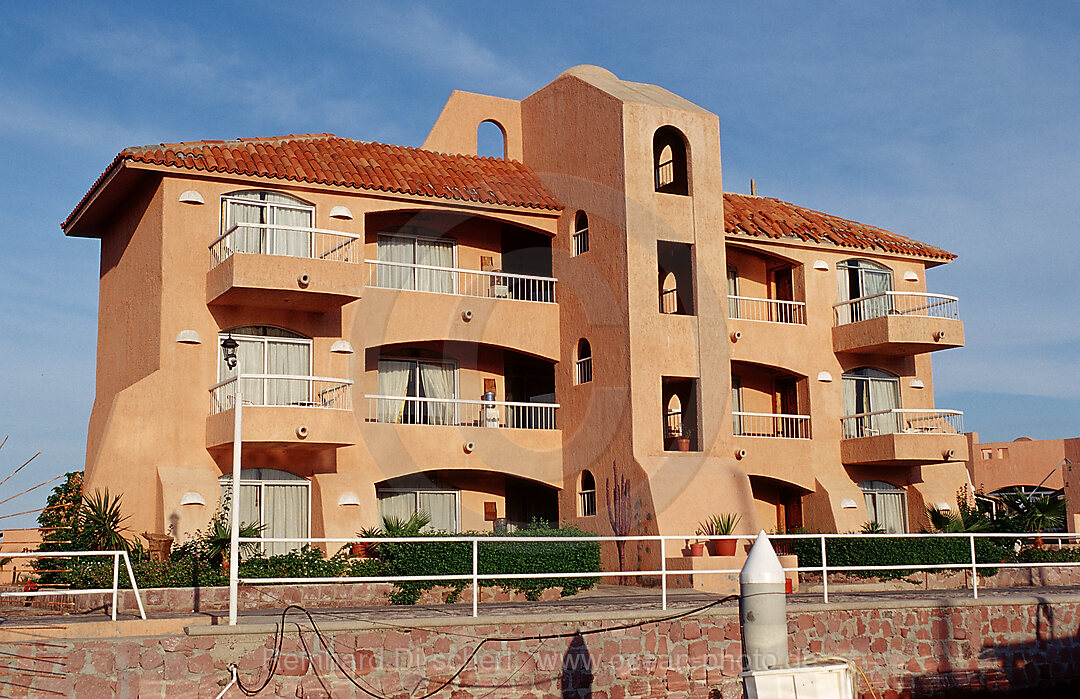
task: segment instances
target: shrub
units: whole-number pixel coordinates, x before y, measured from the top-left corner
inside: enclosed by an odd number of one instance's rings
[[[959,537],[946,539],[877,535],[869,535],[840,539],[826,539],[826,555],[829,566],[858,566],[897,565],[896,569],[851,571],[854,576],[863,578],[902,579],[915,572],[932,570],[919,565],[970,564],[970,544],[968,539]],[[1012,554],[1012,539],[979,537],[975,541],[977,563],[999,563],[1007,560]],[[791,551],[798,555],[800,566],[821,566],[820,539],[809,538],[792,540]],[[981,577],[993,575],[998,571],[992,568],[980,568],[978,572]]]
[[[478,574],[591,572],[600,570],[600,548],[598,542],[480,542],[478,546]],[[394,576],[429,575],[471,575],[472,548],[469,542],[381,543],[379,547],[380,560],[385,564],[386,574]],[[598,578],[567,578],[554,577],[539,579],[481,580],[481,586],[494,586],[523,592],[529,600],[537,600],[545,589],[561,586],[564,597],[592,587],[598,582]],[[390,596],[393,604],[416,604],[424,590],[442,586],[450,586],[448,601],[457,600],[468,581],[410,581],[395,583],[397,591]],[[506,536],[578,537],[591,535],[574,527],[556,528],[535,520],[531,525]],[[458,536],[442,532],[427,532],[424,536]]]

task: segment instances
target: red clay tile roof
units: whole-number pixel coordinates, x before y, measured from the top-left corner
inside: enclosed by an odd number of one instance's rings
[[[561,211],[562,206],[529,168],[515,161],[466,155],[450,155],[414,148],[341,138],[330,134],[311,134],[266,138],[250,138],[231,141],[203,141],[128,148],[121,152],[90,191],[94,190],[122,160],[202,171],[265,177],[292,181],[336,185],[465,201]],[[75,211],[87,200],[86,196]]]
[[[851,221],[798,206],[772,198],[729,193],[724,193],[725,234],[764,236],[771,238],[795,237],[805,242],[827,242],[843,247],[856,248],[942,259],[946,261],[955,259],[956,255],[939,248],[872,226]]]

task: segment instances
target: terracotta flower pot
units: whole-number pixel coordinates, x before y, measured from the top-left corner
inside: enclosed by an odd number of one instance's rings
[[[705,543],[690,543],[689,546],[690,557],[700,557],[704,555],[705,549]]]
[[[679,437],[675,439],[677,451],[684,452],[690,451],[690,439],[687,437]]]
[[[709,541],[711,554],[715,556],[734,556],[736,551],[738,541],[735,539],[714,539]]]

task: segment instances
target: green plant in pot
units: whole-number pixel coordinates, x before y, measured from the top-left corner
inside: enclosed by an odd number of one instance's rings
[[[715,537],[731,536],[741,519],[740,515],[732,513],[714,515],[700,524],[696,534],[709,538],[710,554],[717,556],[734,556],[737,545],[737,539],[720,539]]]
[[[350,551],[350,555],[354,557],[373,558],[378,558],[378,544],[374,542],[359,542],[351,545]],[[361,529],[357,533],[358,537],[364,539],[380,538],[384,536],[383,530],[379,527],[369,527]]]

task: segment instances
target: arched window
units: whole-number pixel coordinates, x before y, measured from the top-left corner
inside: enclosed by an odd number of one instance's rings
[[[661,302],[661,313],[668,314],[674,314],[678,313],[678,296],[677,281],[674,272],[668,272],[664,277],[661,284],[660,298]]]
[[[890,483],[882,481],[864,481],[858,485],[863,492],[869,520],[887,533],[907,533],[907,525],[906,491]]]
[[[572,243],[574,256],[582,254],[589,250],[589,229],[588,218],[584,211],[578,211],[575,217],[573,239]]]
[[[230,368],[218,353],[218,382],[226,382],[240,374],[260,376],[242,378],[240,387],[245,405],[310,405],[317,397],[312,395],[312,381],[306,377],[312,377],[312,340],[292,331],[272,326],[240,326],[219,333],[219,341],[230,335],[237,343],[237,366]],[[226,394],[231,396],[234,392],[227,389]]]
[[[592,474],[589,470],[583,470],[580,477],[579,484],[579,516],[586,517],[596,515],[596,487],[595,480]]]
[[[900,408],[900,396],[899,377],[886,371],[868,367],[863,367],[844,372],[842,379],[842,389],[844,405],[844,438],[853,438],[900,432],[900,419],[894,409]]]
[[[893,278],[891,269],[875,262],[861,259],[848,259],[837,264],[838,276],[838,290],[837,323],[842,324],[879,317],[887,314],[893,310],[893,300],[889,294],[893,289]]]
[[[493,120],[485,120],[478,125],[477,132],[477,155],[483,157],[492,157],[502,159],[506,159],[506,134],[502,125]]]
[[[678,395],[673,393],[670,397],[665,408],[665,437],[669,439],[674,438],[678,438],[683,436],[683,414],[681,401]]]
[[[230,193],[222,196],[222,244],[214,246],[218,263],[234,253],[287,255],[297,257],[312,257],[314,207],[298,198],[280,192],[254,190]]]
[[[307,479],[282,470],[265,468],[241,470],[240,482],[239,520],[245,524],[258,524],[262,526],[261,536],[267,538],[301,538],[309,536],[310,485]],[[300,543],[264,543],[259,545],[260,552],[267,556],[283,554],[301,547]],[[222,489],[222,503],[231,498],[232,474],[228,474],[218,479]]]
[[[587,339],[581,338],[578,343],[576,365],[576,384],[583,384],[591,382],[593,377],[591,347]]]
[[[664,193],[685,195],[689,194],[687,158],[687,148],[685,138],[679,130],[669,126],[663,126],[655,132],[653,145],[654,159],[655,191]]]

